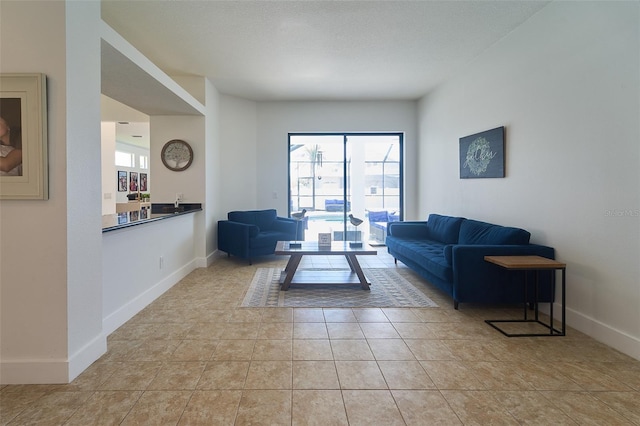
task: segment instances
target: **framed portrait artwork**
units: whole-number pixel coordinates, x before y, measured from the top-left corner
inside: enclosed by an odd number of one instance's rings
[[[147,191],[148,189],[147,183],[148,177],[147,173],[140,173],[139,178],[140,176],[139,188],[140,186],[140,191]]]
[[[125,171],[118,171],[117,174],[117,178],[118,192],[126,192],[127,190],[127,172]]]
[[[500,127],[468,136],[459,139],[459,143],[460,179],[479,178],[505,178],[504,133],[504,127]]]
[[[48,182],[46,90],[46,76],[42,74],[0,74],[0,199],[29,200],[48,200]]]
[[[136,172],[130,172],[129,175],[129,191],[132,192],[137,192],[138,190],[138,173]]]

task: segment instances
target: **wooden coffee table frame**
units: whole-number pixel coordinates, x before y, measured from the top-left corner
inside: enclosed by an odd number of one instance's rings
[[[275,250],[275,255],[289,255],[290,258],[280,277],[281,290],[287,291],[292,284],[359,284],[365,290],[369,290],[370,283],[367,279],[357,259],[357,255],[377,255],[377,251],[365,244],[361,247],[351,248],[348,241],[332,242],[331,246],[318,246],[318,242],[302,242],[301,248],[291,248],[288,241],[278,241]],[[304,255],[344,255],[349,265],[351,271],[330,271],[313,271],[297,270]]]

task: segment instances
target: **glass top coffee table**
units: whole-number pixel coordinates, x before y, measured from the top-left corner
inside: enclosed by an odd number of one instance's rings
[[[280,277],[281,290],[287,290],[291,284],[359,284],[364,290],[369,290],[370,283],[367,279],[357,259],[357,255],[377,255],[377,251],[366,244],[356,248],[350,246],[348,241],[332,242],[330,246],[319,246],[317,241],[302,242],[300,248],[290,248],[290,241],[278,241],[275,250],[275,255],[289,255],[290,259]],[[304,255],[310,256],[317,255],[344,255],[351,270],[338,271],[332,270],[304,270],[296,271]]]

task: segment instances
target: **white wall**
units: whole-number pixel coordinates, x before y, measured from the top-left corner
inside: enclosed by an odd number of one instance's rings
[[[201,203],[206,210],[206,194],[207,144],[205,117],[201,116],[150,116],[150,169],[153,170],[154,191],[152,195],[152,203],[174,203],[176,199],[176,194],[182,194],[182,203]],[[165,143],[173,139],[181,139],[189,143],[193,151],[193,161],[189,168],[183,171],[177,172],[167,169],[161,161],[161,151]],[[196,221],[196,237],[195,241],[197,255],[200,259],[197,265],[205,267],[207,262],[205,250],[207,233],[205,217],[199,215]]]
[[[118,191],[118,185],[116,180],[117,172],[114,160],[114,155],[116,148],[116,123],[109,121],[101,121],[101,170],[102,192],[103,196],[102,205],[102,215],[116,214],[116,206]],[[126,195],[126,192],[121,193]]]
[[[416,101],[364,101],[360,102],[259,102],[257,110],[257,160],[256,164],[257,184],[257,208],[276,208],[280,215],[286,216],[288,209],[287,203],[288,189],[288,133],[293,132],[405,132],[404,148],[405,198],[405,218],[410,219],[415,218],[417,214],[417,128]],[[277,199],[273,198],[273,192],[277,193]]]
[[[126,105],[104,95],[100,95],[101,103],[101,117],[102,121],[115,122],[124,121],[138,123],[149,122],[149,116]]]
[[[98,2],[66,2],[66,79],[67,85],[66,146],[66,181],[67,204],[66,218],[67,244],[67,320],[69,380],[76,377],[106,351],[106,336],[102,334],[101,297],[102,292],[101,269],[102,237],[101,233],[102,185],[98,168],[101,164],[100,121],[100,37],[99,33],[100,9]]]
[[[200,182],[204,182],[205,168],[205,150],[204,117],[200,116],[150,116],[150,167],[153,172],[154,186],[153,203],[174,203],[177,192],[183,194],[183,203],[202,203],[204,198],[204,185]],[[192,164],[188,169],[180,172],[171,171],[165,167],[161,161],[160,154],[164,144],[173,139],[181,139],[189,143],[193,151],[194,157]]]
[[[213,260],[214,254],[217,248],[217,221],[226,217],[222,201],[228,178],[223,173],[223,163],[222,148],[225,144],[222,135],[223,120],[222,119],[221,96],[209,80],[204,80],[205,95],[205,107],[207,111],[205,119],[206,151],[206,172],[205,179],[206,190],[204,202],[205,210],[205,248],[206,266],[210,265]]]
[[[65,146],[66,130],[65,63],[57,59],[65,57],[65,4],[41,2],[3,2],[0,17],[0,50],[2,54],[0,69],[2,73],[36,71],[47,74],[49,185],[49,201],[0,201],[1,220],[0,257],[2,264],[0,269],[1,337],[0,357],[2,362],[0,373],[2,383],[10,383],[24,378],[28,381],[29,359],[48,359],[48,365],[39,365],[38,369],[47,370],[49,382],[65,378],[67,353],[66,323],[67,317],[66,261],[67,257],[66,218],[66,175],[64,170],[66,162]],[[39,268],[32,268],[33,259],[38,259]],[[21,39],[23,43],[13,44],[13,39]],[[41,28],[37,35],[31,28]],[[24,55],[23,51],[30,51],[33,55]]]
[[[37,383],[66,382],[99,356],[106,348],[106,340],[101,336],[100,275],[100,211],[100,159],[99,94],[100,88],[98,23],[100,14],[98,2],[3,2],[0,17],[0,73],[40,72],[47,75],[49,191],[50,199],[45,201],[21,201],[3,200],[0,204],[0,256],[2,263],[0,270],[0,333],[2,337],[0,351],[0,380],[4,383]]]
[[[249,210],[257,208],[257,187],[259,179],[257,174],[258,154],[256,145],[257,141],[257,106],[256,102],[226,95],[221,95],[220,100],[220,127],[222,143],[220,149],[220,155],[224,160],[220,165],[221,177],[224,181],[221,202],[225,219],[227,211],[238,210]]]
[[[532,232],[532,241],[555,246],[558,259],[567,263],[567,299],[569,324],[635,357],[640,359],[640,207],[640,132],[639,3],[579,2],[553,2],[487,51],[460,73],[420,102],[420,213],[422,217],[432,212],[464,216],[506,225],[520,226]],[[459,179],[458,138],[502,125],[506,126],[506,179]]]
[[[105,233],[103,237],[102,274],[102,294],[103,330],[106,335],[110,334],[197,267],[196,263],[195,246],[196,224],[202,212],[180,215],[150,223]]]

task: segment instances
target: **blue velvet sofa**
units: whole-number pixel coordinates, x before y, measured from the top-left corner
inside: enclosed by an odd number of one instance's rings
[[[230,256],[232,255],[243,258],[248,259],[250,265],[253,258],[274,253],[277,241],[290,241],[304,238],[297,238],[302,231],[302,227],[296,220],[282,217],[278,217],[275,208],[266,210],[234,211],[228,213],[228,220],[218,221],[218,249],[225,252]]]
[[[554,259],[554,248],[529,243],[530,233],[522,229],[501,226],[464,218],[431,214],[427,221],[397,222],[388,223],[386,242],[389,253],[397,260],[401,261],[432,284],[444,291],[453,298],[454,308],[458,309],[458,303],[483,303],[487,304],[520,303],[524,301],[523,283],[525,271],[509,272],[484,260],[485,255],[537,255],[548,258]],[[538,302],[549,302],[553,300],[550,286],[554,285],[554,278],[551,274],[539,273],[540,285],[538,295]],[[532,291],[530,289],[527,302],[534,302]],[[533,283],[534,273],[530,271],[528,279]]]

